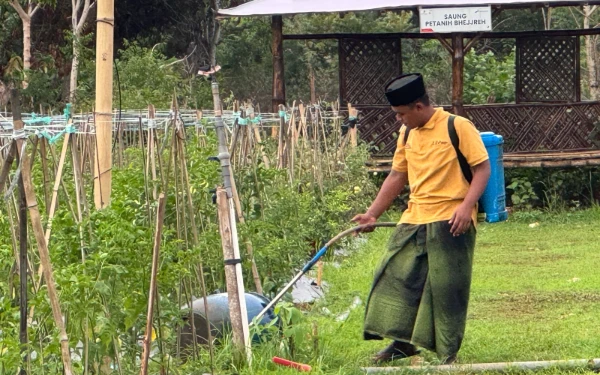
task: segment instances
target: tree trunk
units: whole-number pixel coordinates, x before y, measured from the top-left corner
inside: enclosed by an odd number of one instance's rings
[[[597,67],[597,59],[598,55],[596,50],[597,36],[595,35],[586,35],[585,38],[586,58],[590,93],[590,100],[598,100],[600,92],[598,80]],[[588,5],[583,6],[584,20],[583,24],[585,30],[590,28],[590,20],[592,15],[595,11],[597,7],[591,7]]]
[[[23,89],[27,88],[28,84],[28,73],[31,67],[31,18],[27,17],[22,19],[23,29],[23,64],[24,74]]]
[[[73,55],[71,71],[70,78],[69,101],[74,104],[76,94],[78,77],[79,59],[79,35],[75,32],[73,42]]]

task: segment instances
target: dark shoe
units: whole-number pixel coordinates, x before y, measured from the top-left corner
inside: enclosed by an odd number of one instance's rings
[[[455,363],[457,359],[457,355],[455,354],[447,357],[440,363],[443,365],[451,365]]]
[[[414,345],[402,342],[393,341],[389,346],[384,349],[376,354],[372,359],[375,363],[380,363],[410,357],[416,355],[420,353]]]

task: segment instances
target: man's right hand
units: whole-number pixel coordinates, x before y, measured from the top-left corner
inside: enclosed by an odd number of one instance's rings
[[[360,214],[351,219],[351,221],[356,223],[360,225],[364,225],[375,224],[377,220],[377,218],[372,215],[368,214],[370,213],[366,213],[364,214]],[[373,232],[375,228],[371,226],[357,231],[358,232]]]

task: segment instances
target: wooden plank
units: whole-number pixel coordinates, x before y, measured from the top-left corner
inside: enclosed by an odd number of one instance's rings
[[[574,151],[569,150],[565,151],[536,153],[509,153],[504,155],[503,162],[505,168],[530,167],[528,168],[557,167],[594,166],[600,165],[600,150],[590,150]],[[392,158],[387,157],[385,158],[373,158],[367,164],[369,172],[381,172],[386,173],[391,170]]]
[[[283,40],[311,40],[338,39],[349,38],[366,40],[373,39],[437,39],[440,37],[448,37],[447,33],[406,33],[375,33],[371,34],[355,33],[334,33],[312,34],[287,34],[283,35]],[[485,39],[513,39],[519,37],[530,37],[535,36],[539,37],[568,36],[572,36],[595,35],[600,34],[600,28],[593,28],[591,29],[563,30],[529,31],[509,32],[487,32],[480,38]],[[475,38],[481,33],[477,32],[467,32],[462,34],[466,38]]]

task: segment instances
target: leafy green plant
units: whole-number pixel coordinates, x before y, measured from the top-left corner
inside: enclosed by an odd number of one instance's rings
[[[514,102],[515,98],[515,51],[514,48],[510,54],[501,59],[491,51],[483,53],[477,53],[472,49],[465,57],[465,67],[464,76],[465,81],[464,96],[465,103],[474,104],[499,103],[505,103]]]
[[[524,208],[531,209],[539,198],[534,191],[533,186],[531,182],[523,178],[515,178],[507,188],[507,189],[512,190],[511,199],[513,205],[517,208]]]

